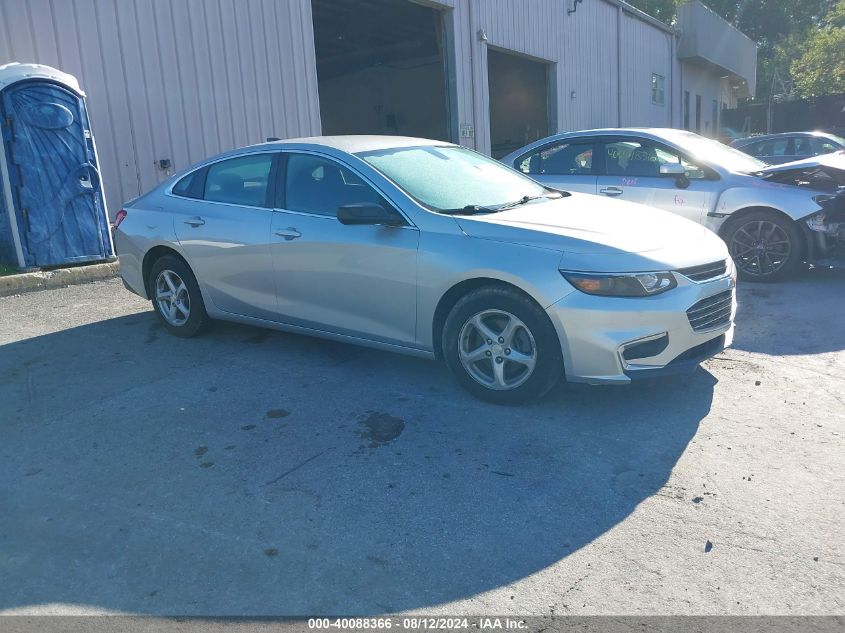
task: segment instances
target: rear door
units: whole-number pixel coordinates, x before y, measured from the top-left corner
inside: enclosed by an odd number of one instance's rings
[[[604,196],[643,204],[672,212],[699,223],[703,223],[707,212],[715,202],[719,189],[719,177],[712,170],[699,166],[676,150],[658,142],[637,137],[608,137],[602,145],[597,166],[601,173],[597,180],[598,192]],[[683,164],[686,170],[686,180],[660,174],[660,164],[677,163]]]
[[[216,162],[185,177],[172,188],[169,210],[173,212],[175,233],[184,252],[206,295],[216,308],[232,314],[277,320],[275,288],[270,251],[271,203],[278,152],[259,152]]]
[[[518,170],[545,185],[557,189],[592,194],[596,194],[596,174],[593,160],[594,156],[595,140],[591,138],[579,138],[562,140],[546,145],[518,158],[513,166]]]
[[[416,343],[416,314],[418,229],[406,220],[403,226],[362,225],[348,227],[337,220],[338,206],[357,203],[376,203],[401,214],[364,178],[335,159],[316,153],[286,153],[286,169],[280,169],[277,202],[272,221],[272,257],[278,292],[278,311],[286,322],[295,325],[388,343],[412,346]]]
[[[23,81],[4,90],[2,94],[2,135],[13,199],[16,210],[26,266],[43,266],[102,259],[112,255],[110,232],[94,147],[83,99],[64,87],[45,81]]]

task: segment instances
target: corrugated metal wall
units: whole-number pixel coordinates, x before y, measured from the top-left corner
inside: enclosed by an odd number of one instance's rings
[[[321,133],[310,0],[0,0],[0,63],[11,61],[45,63],[77,76],[86,91],[112,216],[121,202],[148,190],[168,175],[156,166],[158,159],[170,159],[175,170],[223,150],[263,141],[267,136],[289,137]],[[675,36],[664,27],[616,0],[585,0],[574,14],[567,14],[573,3],[563,0],[414,0],[444,10],[450,48],[452,127],[471,126],[475,136],[459,139],[463,144],[490,152],[487,52],[489,46],[549,62],[552,126],[560,130],[622,125],[681,125],[681,80],[674,47]],[[651,72],[666,77],[666,104],[658,107],[651,101]]]
[[[102,165],[102,176],[112,217],[122,202],[150,189],[167,175],[156,166],[158,159],[170,159],[177,170],[208,156],[235,147],[263,141],[268,136],[288,137],[320,133],[310,0],[0,0],[0,64],[12,61],[48,64],[76,76],[85,90]]]
[[[490,151],[489,100],[486,59],[488,46],[550,63],[550,86],[554,127],[559,130],[638,125],[671,126],[679,120],[679,67],[674,54],[674,35],[665,27],[612,0],[590,0],[579,5],[575,13],[567,14],[573,3],[555,0],[430,0],[426,4],[439,5],[450,10],[449,18],[455,27],[455,57],[458,92],[456,98],[458,123],[474,127],[475,139],[461,139],[462,143],[486,152]],[[651,73],[661,74],[666,80],[666,100],[663,106],[652,104]]]

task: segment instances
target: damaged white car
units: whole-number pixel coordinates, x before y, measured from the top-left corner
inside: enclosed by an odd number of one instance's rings
[[[559,134],[539,140],[501,159],[506,164],[553,188],[596,194],[636,202],[669,211],[708,226],[726,241],[741,279],[773,282],[788,275],[804,262],[819,265],[845,265],[845,151],[773,167],[711,139],[683,130],[653,128],[649,129],[604,129]]]

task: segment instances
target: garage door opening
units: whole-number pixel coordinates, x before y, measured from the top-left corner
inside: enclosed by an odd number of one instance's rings
[[[488,76],[491,142],[492,157],[500,158],[508,153],[549,134],[549,64],[532,60],[519,56],[488,49]]]
[[[381,134],[417,136],[450,141],[444,26],[444,16],[440,11],[407,1],[393,0],[312,0],[312,7],[322,129],[324,134]]]

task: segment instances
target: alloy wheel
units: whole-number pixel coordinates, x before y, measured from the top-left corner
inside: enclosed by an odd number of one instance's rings
[[[476,382],[489,389],[504,391],[517,388],[530,378],[536,365],[537,357],[537,347],[532,333],[522,321],[512,314],[501,310],[486,310],[473,316],[465,322],[458,336],[458,353],[461,364],[465,370]]]
[[[748,275],[761,277],[774,274],[781,270],[789,259],[792,251],[792,245],[788,235],[784,229],[775,222],[764,220],[755,220],[747,223],[740,227],[733,233],[730,243],[730,253],[738,268]]]
[[[172,326],[179,327],[185,324],[190,316],[190,297],[187,286],[179,275],[171,270],[162,270],[156,279],[155,286],[155,300],[159,310],[164,319]]]

